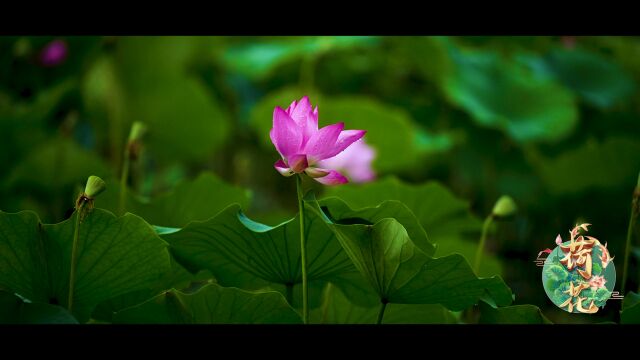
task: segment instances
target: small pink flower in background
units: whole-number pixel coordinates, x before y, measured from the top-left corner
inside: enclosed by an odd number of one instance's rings
[[[274,108],[273,121],[273,127],[270,132],[272,142],[282,158],[273,165],[284,176],[291,176],[295,174],[305,173],[319,182],[326,185],[334,185],[348,183],[347,178],[338,171],[329,167],[323,167],[319,165],[320,161],[331,158],[339,154],[365,135],[366,130],[344,130],[344,122],[337,123],[318,129],[318,108],[312,109],[309,99],[306,95],[299,101],[295,101],[285,110],[279,107]]]
[[[342,152],[331,158],[319,161],[318,167],[336,169],[345,173],[350,181],[357,183],[369,182],[375,179],[375,173],[372,167],[372,162],[375,158],[376,152],[373,148],[366,143],[364,138],[354,142],[354,143]]]
[[[66,60],[68,50],[66,42],[63,40],[53,40],[44,47],[40,54],[40,60],[43,65],[49,67],[57,66]]]
[[[589,282],[591,289],[591,290],[595,291],[600,288],[604,288],[605,286],[606,281],[604,277],[604,276],[593,275]]]

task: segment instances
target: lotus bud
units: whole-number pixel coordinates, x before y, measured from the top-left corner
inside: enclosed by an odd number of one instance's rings
[[[93,175],[88,178],[85,188],[84,193],[88,198],[94,199],[98,195],[103,192],[106,188],[105,182],[101,178]]]
[[[129,144],[130,143],[138,141],[143,137],[147,130],[147,129],[146,125],[141,122],[137,121],[132,124],[128,140]]]
[[[496,217],[508,217],[514,215],[517,210],[517,207],[514,201],[509,195],[504,195],[499,198],[494,207],[492,211],[492,215]]]

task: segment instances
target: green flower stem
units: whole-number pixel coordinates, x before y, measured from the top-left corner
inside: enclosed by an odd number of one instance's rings
[[[326,287],[323,306],[322,307],[322,323],[325,324],[326,322],[328,311],[328,307],[332,290],[332,283],[328,283]]]
[[[298,174],[296,177],[297,192],[298,200],[300,224],[300,235],[301,255],[302,277],[302,287],[303,309],[303,318],[304,324],[308,324],[309,317],[308,302],[308,283],[307,274],[306,251],[306,244],[304,236],[304,208],[302,184],[302,175]]]
[[[624,257],[623,274],[621,286],[621,294],[624,295],[627,281],[629,260],[632,246],[632,238],[634,226],[636,220],[638,216],[638,200],[639,202],[638,195],[640,194],[634,194],[632,202],[631,210],[627,233],[625,250]]]
[[[382,322],[385,310],[388,302],[386,301],[382,301],[379,313],[378,312],[377,324],[382,324]]]
[[[480,242],[478,248],[476,252],[474,264],[474,270],[477,276],[479,272],[481,262],[486,242],[487,235],[491,224],[493,220],[493,214],[490,214],[484,222]]]
[[[68,304],[67,308],[69,312],[72,312],[73,306],[73,300],[75,283],[76,271],[77,255],[77,251],[79,235],[79,230],[81,222],[82,212],[85,204],[83,201],[76,210],[76,219],[73,239],[70,269],[69,283]]]
[[[127,183],[129,172],[130,162],[130,158],[129,147],[127,146],[125,150],[121,173],[120,185],[119,210],[119,215],[123,215],[125,211],[126,207],[126,203]]]

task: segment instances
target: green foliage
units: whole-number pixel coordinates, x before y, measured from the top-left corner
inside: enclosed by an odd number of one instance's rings
[[[582,49],[569,49],[555,48],[540,58],[536,56],[524,57],[524,61],[528,63],[536,73],[555,79],[579,95],[585,101],[594,106],[604,109],[609,108],[630,96],[634,89],[634,84],[630,77],[621,67],[602,55]]]
[[[283,296],[276,292],[251,292],[235,288],[225,288],[215,284],[209,284],[193,293],[189,294],[173,289],[165,292],[139,305],[117,312],[114,316],[114,323],[135,324],[258,324],[283,323],[293,324],[301,323],[300,317],[286,302]]]
[[[386,200],[395,200],[399,201],[409,208],[428,232],[429,239],[437,245],[437,255],[445,255],[458,253],[469,259],[473,259],[478,244],[467,241],[470,234],[475,241],[480,236],[481,221],[470,213],[468,203],[458,198],[442,185],[436,182],[429,182],[419,185],[407,184],[393,177],[387,177],[368,184],[337,187],[327,189],[328,195],[340,197],[354,208],[373,206]],[[501,266],[499,262],[494,256],[489,255],[484,258],[479,274],[485,276],[501,274]],[[424,250],[419,241],[415,241],[416,245]]]
[[[607,301],[611,296],[612,293],[606,288],[600,288],[595,291],[593,298],[595,301],[595,305],[599,307],[600,307],[604,306]]]
[[[55,193],[71,186],[84,185],[88,174],[95,174],[103,178],[110,174],[108,167],[100,157],[86,149],[84,149],[70,139],[64,138],[55,138],[32,149],[23,161],[11,171],[6,180],[5,187],[10,188],[27,188],[45,193]]]
[[[480,305],[481,313],[479,323],[488,324],[551,324],[552,322],[544,316],[544,315],[537,306],[531,305],[516,305],[498,308],[494,308],[481,301]]]
[[[506,58],[495,52],[469,50],[450,46],[450,53],[455,69],[444,81],[444,90],[449,100],[469,113],[479,125],[502,130],[513,139],[522,143],[559,140],[569,135],[577,123],[578,111],[574,97],[571,92],[545,77],[537,76],[512,60]]]
[[[170,227],[181,227],[192,221],[199,220],[205,220],[215,215],[230,204],[237,203],[246,208],[251,200],[251,193],[244,189],[227,183],[210,172],[203,172],[194,180],[181,182],[170,192],[158,195],[150,199],[144,199],[134,195],[128,189],[125,210],[141,216],[154,225]],[[99,206],[115,212],[119,210],[120,186],[116,181],[112,181],[108,184],[106,192],[99,199]]]
[[[312,37],[307,36],[303,37],[280,37],[260,43],[251,42],[234,45],[225,50],[221,59],[230,70],[241,73],[251,78],[262,78],[268,75],[277,65],[303,56],[312,57],[340,49],[371,45],[377,43],[377,38],[366,36],[350,36],[330,37],[326,36]]]
[[[629,292],[625,297],[623,301],[622,310],[620,316],[620,322],[623,324],[640,324],[640,295],[633,292]]]
[[[59,306],[42,303],[37,303],[27,302],[15,295],[0,290],[0,324],[78,324],[77,320],[63,308]]]
[[[311,316],[311,323],[328,324],[376,324],[379,309],[379,305],[365,307],[352,303],[339,289],[328,286],[325,291],[323,302],[322,306],[312,311]],[[451,311],[447,310],[444,306],[437,304],[388,304],[385,311],[383,324],[452,324],[457,322],[455,317]]]
[[[564,281],[568,278],[569,274],[565,268],[561,265],[554,264],[549,266],[548,267],[545,271],[548,278],[555,282],[560,282]]]
[[[367,129],[366,140],[378,154],[373,163],[377,181],[327,188],[307,179],[322,200],[306,202],[310,259],[311,323],[376,323],[382,298],[411,304],[387,303],[382,323],[544,323],[548,307],[553,307],[556,323],[617,320],[612,311],[577,318],[540,299],[540,281],[540,269],[531,265],[531,256],[552,245],[553,236],[579,221],[593,223],[599,239],[608,240],[611,254],[624,259],[624,240],[628,224],[629,198],[638,179],[640,144],[639,110],[640,48],[637,39],[622,37],[363,37],[359,36],[249,37],[39,37],[0,37],[0,209],[5,211],[34,210],[38,212],[0,213],[0,323],[213,322],[217,323],[300,322],[301,297],[297,211],[293,182],[282,178],[272,167],[279,157],[269,137],[273,111],[307,95],[319,109],[321,126],[341,121],[349,129]],[[81,223],[73,312],[67,312],[75,201],[90,174],[106,179],[106,190],[96,198],[94,211]],[[503,193],[514,197],[518,210],[512,218],[492,226],[478,275],[467,268],[477,249],[482,221]],[[583,281],[580,275],[555,268],[543,270],[543,286],[554,303],[564,302],[569,282]],[[580,295],[602,307],[615,287],[615,266],[601,267],[594,250],[593,274],[606,277],[608,289],[585,289]],[[41,62],[42,51],[54,39],[67,43],[66,59],[49,67]],[[638,294],[626,294],[620,322],[635,323]],[[129,145],[131,124],[144,123],[148,131]],[[128,172],[124,211],[120,205],[120,174]],[[637,286],[635,261],[631,261],[628,286]],[[510,205],[497,213],[512,213]],[[526,302],[545,305],[540,310]],[[505,283],[518,290],[512,295]]]
[[[171,251],[179,262],[194,272],[203,269],[209,270],[222,286],[230,286],[248,289],[259,289],[270,286],[286,295],[286,286],[293,287],[294,298],[289,300],[296,306],[300,305],[301,283],[299,220],[297,216],[277,226],[268,226],[251,220],[243,214],[239,205],[231,205],[209,220],[193,222],[176,232],[161,235],[171,246]],[[348,292],[366,292],[366,285],[358,277],[358,273],[325,223],[311,213],[305,217],[305,226],[308,262],[307,272],[309,281],[312,286],[311,307],[319,306],[322,287],[327,281],[331,281],[344,288]]]
[[[601,142],[590,141],[553,158],[546,158],[536,154],[531,154],[533,162],[542,179],[549,190],[556,194],[576,193],[594,188],[608,189],[618,187],[623,183],[634,184],[637,171],[640,166],[640,157],[636,156],[640,151],[640,144],[636,141],[627,137],[616,136],[608,138]],[[575,176],[575,169],[579,169],[584,172],[584,176]]]
[[[75,286],[73,315],[81,322],[86,321],[94,307],[103,301],[121,294],[150,287],[169,268],[169,256],[166,245],[142,219],[132,214],[119,218],[104,210],[94,209],[80,225],[77,266],[77,276]],[[0,212],[0,227],[4,230],[0,236],[0,287],[18,294],[31,301],[66,305],[68,300],[70,260],[75,220],[75,216],[59,224],[42,225],[35,213],[26,211],[14,214]]]
[[[595,263],[595,261],[592,266],[592,273],[595,275],[601,275],[602,271],[603,270],[601,265],[599,263]]]
[[[350,217],[348,225],[342,223],[344,219],[330,219],[324,216],[322,218],[334,232],[349,258],[375,291],[382,302],[405,304],[441,304],[451,310],[462,310],[476,303],[479,298],[487,294],[501,307],[512,303],[511,291],[499,277],[477,279],[464,257],[455,254],[440,258],[433,258],[414,245],[405,227],[394,218],[382,218],[375,223],[363,217],[362,211],[354,211],[359,217]],[[322,209],[315,207],[313,211],[322,216]]]

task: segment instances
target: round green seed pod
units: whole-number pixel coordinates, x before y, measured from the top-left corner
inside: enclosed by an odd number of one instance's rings
[[[88,179],[85,187],[84,194],[88,197],[93,199],[94,198],[106,189],[106,185],[104,181],[100,177],[91,175]]]
[[[507,217],[511,216],[515,214],[517,210],[517,206],[514,201],[511,197],[507,195],[502,195],[498,200],[494,206],[493,211],[492,209],[492,214],[497,217]]]

